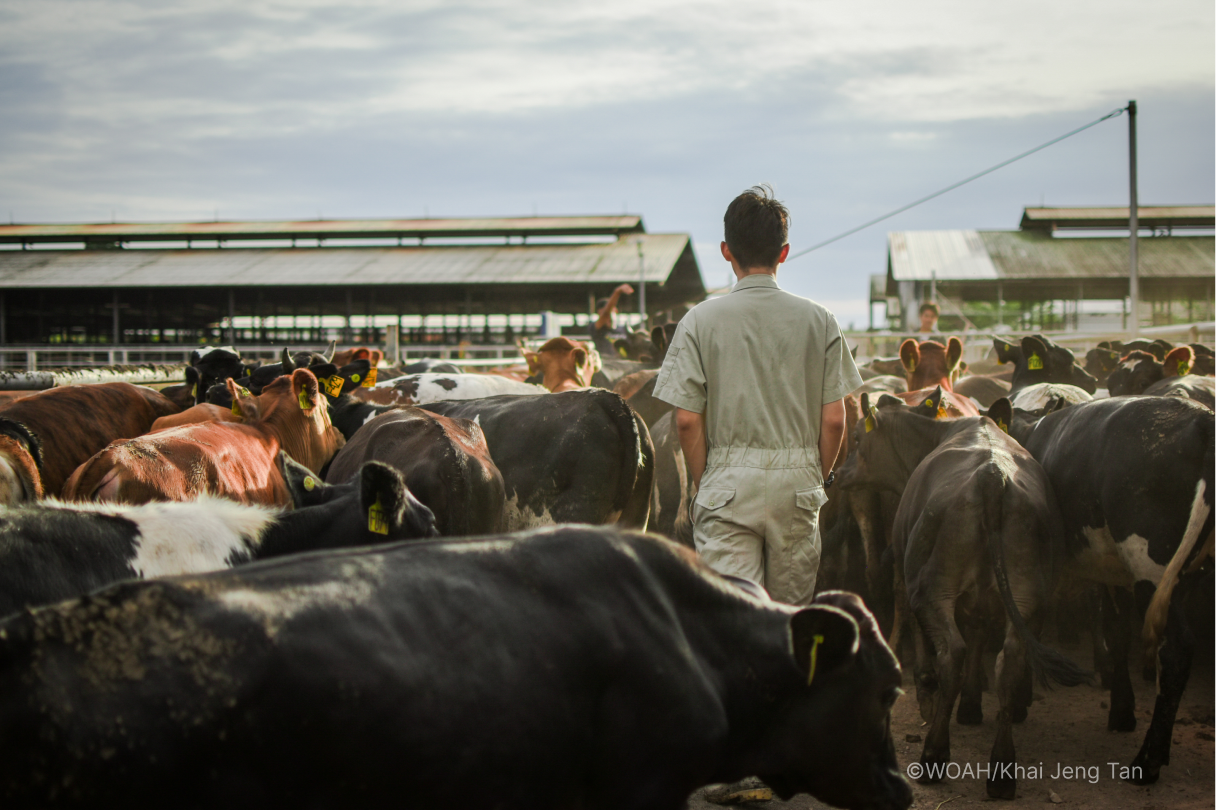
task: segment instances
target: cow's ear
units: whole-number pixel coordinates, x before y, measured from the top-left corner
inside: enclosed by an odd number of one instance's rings
[[[1176,376],[1181,377],[1189,374],[1194,363],[1195,355],[1193,350],[1188,346],[1181,346],[1170,351],[1165,357],[1163,364],[1163,377],[1170,377]]]
[[[241,390],[234,379],[230,377],[225,380],[224,384],[230,398],[230,406],[233,414],[239,417],[243,417],[244,415],[240,407],[240,394]]]
[[[292,372],[291,378],[293,395],[301,408],[306,414],[310,414],[316,408],[320,401],[320,388],[316,377],[309,370],[298,368]]]
[[[651,341],[661,354],[667,347],[667,338],[664,326],[656,326],[651,331]]]
[[[323,362],[327,363],[332,362],[332,359],[336,351],[336,340],[331,340],[326,350],[323,354]]]
[[[999,364],[1003,365],[1011,362],[1016,365],[1022,358],[1021,349],[1005,340],[998,338],[994,338],[993,343],[997,358]]]
[[[280,356],[280,361],[282,368],[282,374],[286,375],[292,373],[295,369],[295,365],[287,348],[284,347]]]
[[[943,418],[947,415],[945,409],[943,402],[943,390],[940,383],[935,389],[917,408],[920,413],[934,419]]]
[[[946,361],[947,367],[947,371],[952,373],[958,370],[963,351],[963,343],[957,336],[950,336],[947,342]]]
[[[1005,397],[1001,397],[994,402],[988,410],[987,415],[1001,430],[1008,434],[1010,425],[1012,420],[1012,405],[1009,399]]]
[[[187,366],[185,370],[184,380],[187,385],[191,386],[190,391],[190,395],[195,404],[200,404],[202,400],[199,395],[207,393],[199,391],[200,377],[199,371],[193,366]]]
[[[24,423],[6,418],[0,418],[0,435],[7,435],[25,446],[40,475],[43,470],[43,460],[41,442],[38,436],[29,429]]]
[[[920,361],[920,355],[919,344],[915,339],[909,338],[904,341],[900,346],[899,355],[902,366],[908,374],[914,373]]]
[[[806,678],[807,686],[811,685],[851,662],[858,652],[860,631],[856,620],[843,610],[827,605],[814,605],[802,609],[792,615],[789,622],[790,649],[795,664]]]
[[[1036,336],[1024,336],[1021,342],[1021,350],[1027,370],[1045,370],[1049,359],[1048,350],[1045,344]]]
[[[876,404],[878,408],[882,409],[899,408],[903,408],[905,404],[903,400],[889,394],[883,393],[880,396]]]
[[[328,486],[313,472],[287,455],[285,451],[280,451],[276,459],[276,464],[285,481],[292,500],[293,508],[302,508],[320,503],[320,495]]]
[[[414,497],[407,486],[403,475],[397,470],[383,463],[372,461],[365,463],[360,473],[360,502],[367,524],[368,531],[376,535],[413,538],[438,536],[433,512]]]
[[[627,359],[629,358],[629,343],[623,339],[616,339],[612,344],[620,357]]]

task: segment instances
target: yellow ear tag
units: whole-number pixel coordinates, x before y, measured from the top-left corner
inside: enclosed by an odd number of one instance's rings
[[[377,369],[373,367],[369,371],[362,382],[361,387],[367,388],[371,388],[376,385],[377,375]]]
[[[339,375],[333,375],[320,381],[324,384],[326,392],[329,396],[337,397],[341,394],[344,381]]]
[[[239,400],[234,397],[231,406],[231,412],[234,416],[241,417],[242,413],[239,404]]]
[[[302,410],[309,410],[313,407],[305,388],[301,388],[299,392],[298,399],[299,405]]]
[[[1007,361],[1006,360],[999,357],[998,358],[998,364],[1001,365],[1005,365]]]
[[[817,663],[817,647],[824,642],[824,636],[816,634],[812,638],[812,645],[810,654],[809,671],[807,683],[808,688],[812,683],[815,676]]]
[[[1036,354],[1032,353],[1028,361],[1028,369],[1033,370],[1040,370],[1044,367],[1041,358]]]
[[[197,392],[198,386],[196,384],[191,387],[190,395],[193,399],[197,397]]]
[[[917,363],[915,359],[910,358],[908,363],[905,367],[908,372],[911,373],[915,371],[917,366]]]
[[[619,355],[623,358],[627,359],[628,355],[626,349],[622,347],[618,347],[617,350]]]
[[[1177,363],[1177,376],[1186,376],[1190,370],[1190,364],[1185,360],[1179,360]]]
[[[306,491],[311,491],[315,489],[317,483],[315,479],[308,475],[303,482],[303,486]]]
[[[383,535],[389,534],[389,528],[384,509],[378,496],[375,501],[368,511],[368,528],[371,532]]]
[[[1008,434],[1008,427],[1007,423],[1003,420],[998,419],[997,422],[998,427],[1004,432]]]

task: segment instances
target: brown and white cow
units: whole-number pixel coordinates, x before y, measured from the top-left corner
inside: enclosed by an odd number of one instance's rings
[[[79,468],[64,488],[65,499],[137,502],[188,500],[208,492],[244,503],[291,506],[291,497],[276,461],[280,449],[317,474],[345,442],[341,434],[329,421],[326,401],[315,376],[307,369],[298,369],[265,387],[260,397],[241,396],[241,390],[231,379],[227,382],[244,422],[209,422],[183,426],[112,444]]]
[[[124,382],[65,386],[47,390],[0,407],[0,416],[21,423],[40,440],[42,451],[42,485],[47,497],[59,497],[67,480],[78,467],[115,440],[137,437],[147,433],[157,418],[179,412],[177,406],[156,391]]]
[[[23,424],[6,418],[0,418],[0,508],[42,499],[44,495],[41,474],[42,461],[40,443],[37,437]]]

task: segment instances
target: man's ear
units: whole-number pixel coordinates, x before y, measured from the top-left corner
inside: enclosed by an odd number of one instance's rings
[[[920,361],[920,355],[919,344],[915,339],[909,338],[904,341],[900,346],[899,355],[901,363],[906,373],[910,374],[914,373]]]
[[[795,664],[805,676],[809,686],[847,665],[855,658],[859,648],[859,628],[855,619],[841,609],[825,605],[805,607],[789,617],[790,649]]]
[[[1047,347],[1041,340],[1034,336],[1024,336],[1021,342],[1021,349],[1027,370],[1045,370],[1050,360]]]
[[[958,337],[952,336],[947,340],[946,363],[948,372],[952,373],[958,370],[963,351],[963,343]]]
[[[993,343],[999,364],[1014,363],[1016,366],[1022,359],[1022,354],[1020,348],[1000,338],[993,338]]]

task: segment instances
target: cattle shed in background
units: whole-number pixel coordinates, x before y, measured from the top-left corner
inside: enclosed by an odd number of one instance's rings
[[[399,325],[403,341],[455,343],[507,343],[535,331],[540,312],[579,315],[583,332],[595,302],[624,282],[638,288],[644,278],[648,315],[678,314],[706,295],[688,234],[646,232],[640,215],[614,216],[399,220],[48,225],[0,225],[0,343],[32,345],[84,344],[193,346],[203,343],[351,342],[381,344],[386,324]],[[637,295],[621,299],[621,311],[638,311]]]
[[[1216,207],[1210,206],[1140,206],[1139,270],[1141,310],[1134,315],[1126,310],[1129,291],[1129,212],[1127,208],[1025,208],[1019,231],[980,230],[910,231],[888,233],[887,275],[872,277],[870,305],[884,304],[892,329],[914,329],[919,325],[918,304],[934,298],[941,308],[943,328],[1078,330],[1127,329],[1133,316],[1146,326],[1213,319]]]

